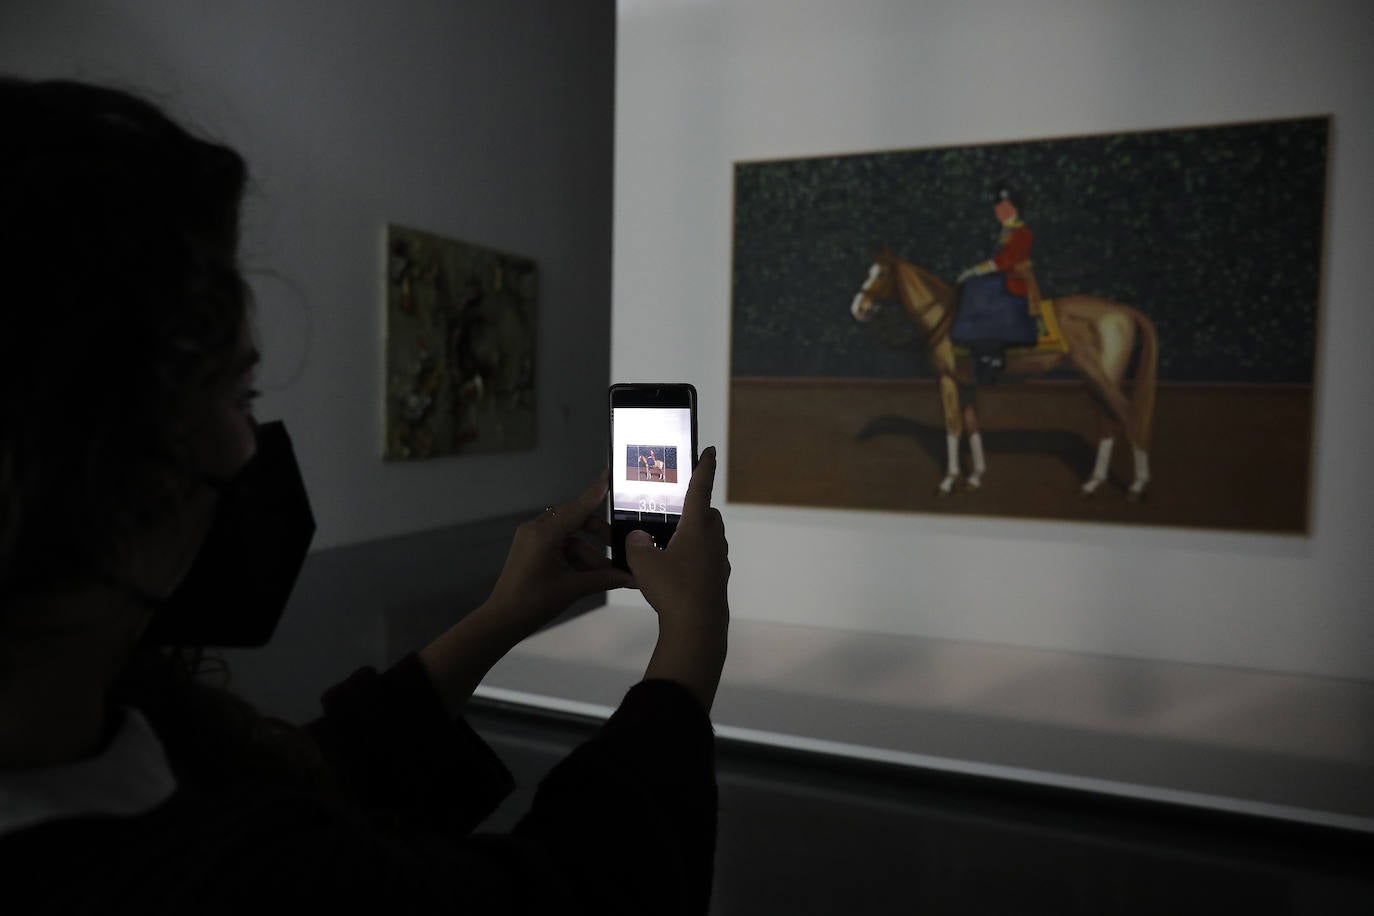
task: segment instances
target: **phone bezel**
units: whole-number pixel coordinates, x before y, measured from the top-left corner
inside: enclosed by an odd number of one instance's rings
[[[620,383],[609,386],[608,393],[607,427],[608,431],[608,466],[614,469],[616,465],[614,426],[614,409],[636,407],[661,408],[688,408],[690,416],[691,435],[690,450],[691,456],[690,469],[694,470],[699,459],[697,419],[697,391],[690,383],[674,382],[658,383]],[[629,520],[616,520],[614,509],[614,495],[615,481],[613,473],[606,500],[606,516],[611,527],[611,546],[613,564],[623,569],[628,569],[624,551],[625,537],[632,530],[646,530],[658,546],[665,547],[677,527],[679,516],[673,516],[663,521]]]

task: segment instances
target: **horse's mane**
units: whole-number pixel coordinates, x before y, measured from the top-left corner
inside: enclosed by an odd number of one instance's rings
[[[919,282],[929,288],[935,297],[935,304],[943,305],[943,314],[937,323],[927,328],[927,338],[931,343],[944,337],[953,321],[955,310],[953,306],[954,285],[949,283],[930,270],[898,257],[889,250],[885,250],[874,257],[893,275],[894,291],[914,320],[921,320],[910,304],[900,294],[900,273],[904,268],[914,274]]]
[[[875,256],[875,260],[886,263],[892,270],[908,269],[917,275],[920,280],[932,286],[936,289],[946,291],[952,289],[953,284],[951,284],[932,271],[904,259],[887,249]]]

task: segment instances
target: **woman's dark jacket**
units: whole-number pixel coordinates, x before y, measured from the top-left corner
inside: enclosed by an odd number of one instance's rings
[[[540,785],[531,809],[509,835],[471,833],[514,787],[509,771],[466,722],[450,720],[416,655],[411,654],[384,673],[365,667],[323,695],[323,716],[305,727],[334,788],[320,793],[270,780],[214,773],[216,752],[182,752],[155,716],[148,716],[170,753],[179,786],[169,801],[134,817],[94,816],[52,821],[0,836],[0,913],[25,913],[472,913],[704,914],[710,895],[717,807],[712,726],[703,708],[685,688],[672,681],[645,681],[633,687],[600,731],[556,766]]]

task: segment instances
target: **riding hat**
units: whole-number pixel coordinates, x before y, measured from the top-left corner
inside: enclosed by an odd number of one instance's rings
[[[1019,211],[1021,210],[1022,199],[1020,193],[1015,189],[1005,182],[1000,182],[995,185],[990,195],[991,199],[990,202],[995,205],[1005,200],[1009,202]]]

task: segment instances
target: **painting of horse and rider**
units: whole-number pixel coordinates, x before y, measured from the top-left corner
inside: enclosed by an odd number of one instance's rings
[[[626,479],[630,480],[666,483],[678,483],[677,446],[629,444],[627,448],[626,463]]]
[[[1329,120],[1317,117],[1232,125],[735,164],[729,497],[735,501],[1298,533],[1307,531]]]

